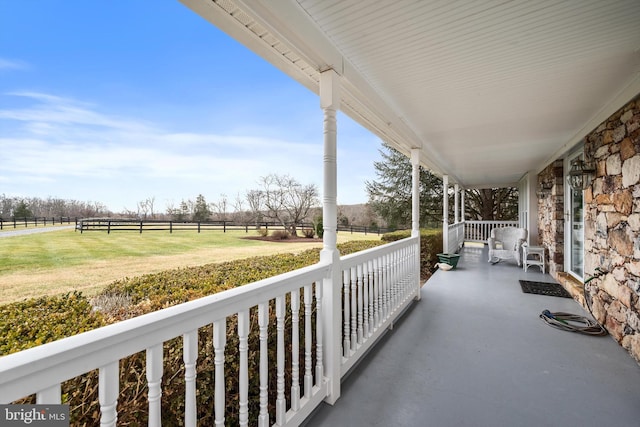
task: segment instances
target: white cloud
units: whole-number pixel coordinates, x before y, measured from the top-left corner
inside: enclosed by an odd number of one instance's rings
[[[115,210],[135,206],[135,202],[154,195],[159,200],[189,198],[200,193],[214,199],[223,193],[232,197],[256,186],[259,178],[271,173],[289,174],[304,184],[311,183],[322,186],[322,145],[317,143],[301,143],[249,135],[223,135],[208,133],[196,133],[172,132],[159,125],[101,112],[96,106],[66,98],[39,93],[22,92],[9,95],[29,102],[26,107],[0,109],[0,122],[6,130],[0,140],[0,174],[3,184],[16,189],[25,183],[32,185],[23,190],[30,196],[47,196],[102,201]],[[102,200],[102,192],[109,193],[119,200]],[[45,194],[33,194],[34,187]]]
[[[0,57],[0,70],[22,70],[27,69],[29,68],[28,64],[22,61],[16,60],[12,60],[5,58]]]

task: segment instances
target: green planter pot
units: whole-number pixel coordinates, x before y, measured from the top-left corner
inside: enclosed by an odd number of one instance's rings
[[[452,269],[455,269],[459,260],[460,256],[459,254],[439,253],[437,255],[439,262],[444,263],[445,263],[452,266]]]

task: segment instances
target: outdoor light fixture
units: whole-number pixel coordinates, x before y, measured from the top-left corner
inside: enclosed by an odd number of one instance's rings
[[[567,178],[570,187],[574,190],[584,190],[591,184],[591,180],[595,171],[595,170],[592,166],[581,159],[577,159],[571,162],[571,169]]]

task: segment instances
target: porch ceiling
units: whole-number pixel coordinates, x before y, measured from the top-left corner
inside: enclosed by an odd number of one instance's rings
[[[582,137],[640,91],[640,3],[636,0],[559,0],[487,0],[482,2],[439,0],[406,1],[318,0],[181,0],[195,11],[317,93],[320,72],[331,68],[343,77],[342,111],[406,154],[413,148],[422,148],[421,162],[438,174],[450,174],[451,180],[465,187],[503,186],[516,183],[528,170],[538,171],[580,141]]]

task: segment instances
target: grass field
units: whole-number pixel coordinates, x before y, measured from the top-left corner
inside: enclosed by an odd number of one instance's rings
[[[44,233],[0,238],[0,304],[32,297],[64,293],[75,290],[91,295],[115,280],[169,269],[199,265],[249,257],[288,252],[298,252],[310,248],[323,246],[321,242],[270,242],[242,239],[256,234],[234,231],[225,233],[214,231],[199,233],[195,231],[185,231],[170,233],[161,231],[144,233],[122,232],[107,234],[103,232],[78,233],[71,229],[63,229]],[[338,243],[353,240],[378,240],[379,235],[338,233]]]

